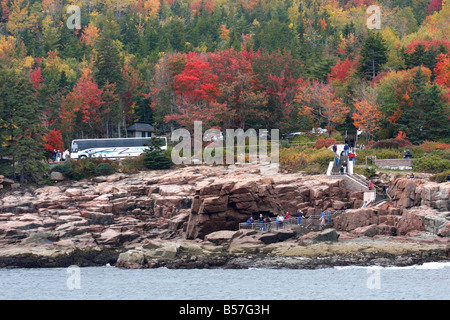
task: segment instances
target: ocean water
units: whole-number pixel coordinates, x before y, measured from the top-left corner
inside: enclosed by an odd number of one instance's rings
[[[85,267],[21,269],[0,269],[0,300],[225,300],[322,300],[404,300],[450,300],[450,262],[437,262],[405,267],[360,267],[354,266],[310,270],[274,269],[200,269],[178,270],[162,268],[152,269],[125,270],[110,266],[98,267]]]

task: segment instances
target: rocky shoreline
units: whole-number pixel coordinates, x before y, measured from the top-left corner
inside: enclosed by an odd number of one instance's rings
[[[53,249],[47,248],[19,249],[12,249],[2,252],[0,256],[0,268],[42,268],[65,267],[76,265],[82,267],[112,265],[121,268],[131,269],[158,268],[163,267],[171,269],[214,268],[244,269],[248,268],[295,269],[311,269],[341,266],[406,266],[422,264],[428,262],[450,261],[450,247],[444,243],[431,243],[411,242],[411,239],[403,239],[408,242],[394,242],[390,239],[379,240],[365,239],[359,241],[333,242],[325,242],[303,245],[290,241],[258,247],[245,244],[235,246],[230,248],[231,243],[226,245],[200,244],[192,241],[148,243],[142,246],[131,248],[90,247]]]
[[[330,180],[323,176],[281,173],[270,175],[257,166],[214,167],[198,166],[168,171],[143,172],[132,175],[118,174],[81,181],[61,181],[52,186],[3,189],[0,198],[0,268],[29,268],[112,265],[122,268],[316,268],[353,265],[403,266],[438,261],[450,261],[450,244],[449,184],[384,176],[378,178],[388,186],[389,201],[377,207],[362,208],[362,193],[347,191],[341,178]],[[249,215],[261,213],[272,216],[289,211],[292,215],[299,207],[310,216],[327,209],[340,212],[326,230],[314,231],[299,227],[267,233],[238,229],[238,224],[245,221]]]

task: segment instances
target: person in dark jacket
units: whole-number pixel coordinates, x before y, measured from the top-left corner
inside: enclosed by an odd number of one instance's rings
[[[298,225],[301,225],[301,221],[303,214],[300,208],[297,213],[297,221]]]
[[[346,156],[348,156],[349,150],[349,146],[347,142],[346,142],[344,146],[345,157]]]
[[[259,219],[260,226],[260,230],[264,231],[264,218],[262,214],[260,214]]]

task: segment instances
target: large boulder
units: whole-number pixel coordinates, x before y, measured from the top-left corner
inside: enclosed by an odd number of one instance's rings
[[[450,204],[450,184],[446,183],[437,183],[419,179],[417,180],[412,180],[404,178],[400,178],[394,181],[393,185],[389,188],[388,192],[393,202],[394,206],[403,209],[411,208],[411,207],[423,205],[436,209],[439,211],[448,211]]]
[[[223,230],[219,231],[213,232],[205,236],[205,240],[212,242],[216,244],[222,244],[231,242],[232,239],[238,234],[242,234],[242,232],[236,231]]]
[[[311,239],[314,242],[337,242],[339,237],[339,233],[337,233],[335,229],[329,228],[331,229],[326,229],[312,236]]]
[[[133,269],[141,268],[143,267],[145,263],[145,259],[144,252],[141,250],[136,249],[132,249],[125,252],[121,253],[120,253],[116,263],[116,267],[120,268]]]
[[[64,179],[64,177],[62,173],[55,171],[54,171],[50,173],[50,180],[55,181],[63,181]]]
[[[333,222],[333,226],[338,230],[345,231],[351,231],[357,228],[364,227],[373,224],[378,224],[378,217],[379,217],[377,208],[362,208],[358,209],[353,209],[347,210],[336,217]]]

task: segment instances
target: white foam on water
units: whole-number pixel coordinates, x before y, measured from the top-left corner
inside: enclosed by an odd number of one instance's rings
[[[450,267],[450,261],[445,261],[441,262],[428,262],[420,265],[402,266],[380,266],[376,265],[368,266],[337,266],[333,268],[337,270],[359,269],[391,269],[389,270],[399,269],[403,270],[410,269],[432,270],[435,269],[442,269],[446,267]]]

